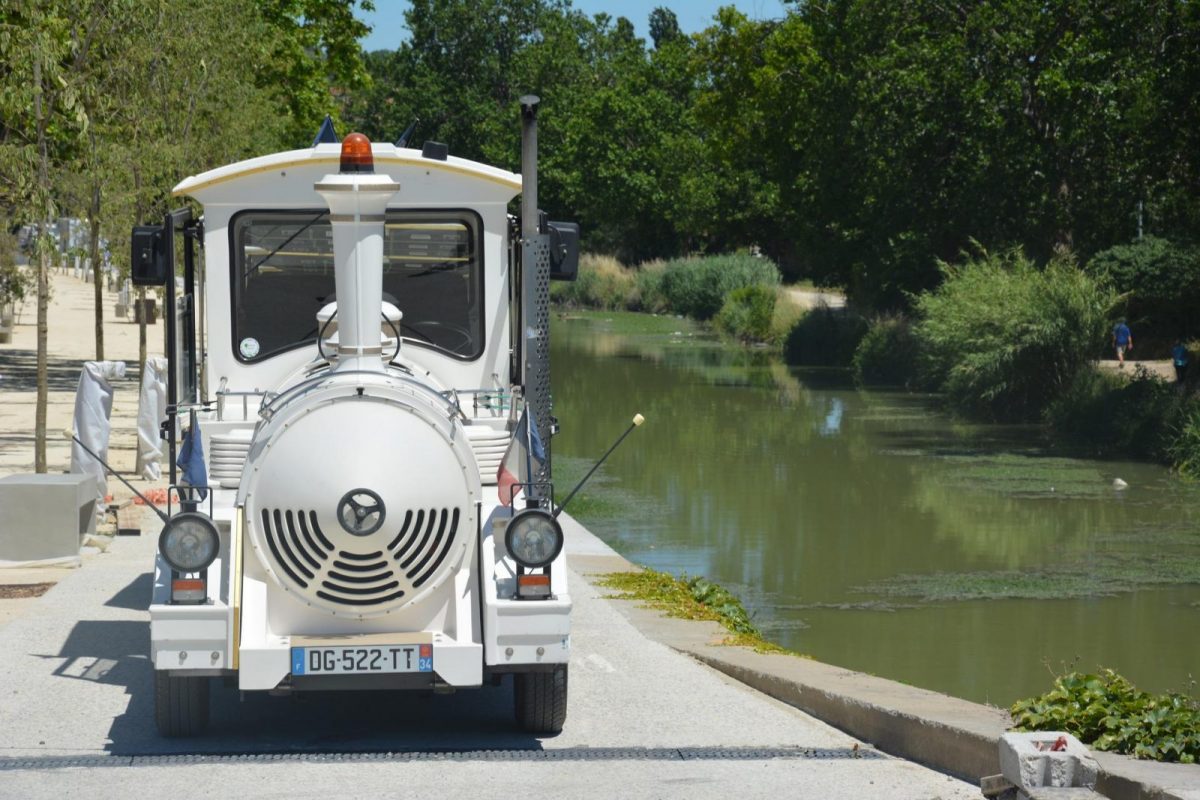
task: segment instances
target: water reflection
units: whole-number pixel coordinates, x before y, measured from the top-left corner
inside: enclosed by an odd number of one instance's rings
[[[580,512],[590,527],[634,561],[667,571],[709,575],[741,595],[762,627],[784,644],[828,661],[981,700],[1004,702],[1045,689],[1049,679],[1043,661],[1113,666],[1149,689],[1178,688],[1200,656],[1200,644],[1178,633],[1194,628],[1200,611],[1197,585],[1140,591],[1104,598],[974,600],[947,602],[900,598],[879,590],[899,576],[920,576],[938,592],[960,585],[973,592],[972,576],[1008,571],[1020,574],[1063,568],[1085,571],[1092,562],[1146,572],[1175,558],[1200,562],[1196,528],[1197,491],[1157,467],[1047,457],[1031,429],[957,424],[938,413],[931,398],[911,394],[856,391],[837,371],[792,372],[762,351],[729,350],[690,336],[619,336],[586,321],[556,321],[554,361],[556,411],[565,432],[553,442],[560,467],[601,454],[636,411],[649,421],[603,470],[608,481],[591,513]],[[1131,485],[1123,494],[1113,493],[1110,482],[1119,475]]]

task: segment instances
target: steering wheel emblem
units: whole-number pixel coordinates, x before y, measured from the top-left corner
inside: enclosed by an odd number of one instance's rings
[[[384,502],[377,493],[368,489],[360,488],[346,493],[339,502],[337,508],[337,518],[344,530],[355,536],[366,536],[380,529],[384,521],[386,513]]]

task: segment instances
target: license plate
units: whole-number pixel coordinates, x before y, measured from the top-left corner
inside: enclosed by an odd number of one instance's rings
[[[292,647],[292,674],[298,676],[344,674],[374,674],[424,672],[433,672],[433,653],[431,644],[406,644],[402,645],[388,645]]]

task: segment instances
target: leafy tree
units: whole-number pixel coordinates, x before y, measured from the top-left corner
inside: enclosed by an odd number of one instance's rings
[[[4,129],[0,134],[0,169],[7,201],[26,210],[29,216],[41,223],[57,216],[50,176],[52,160],[61,148],[68,147],[86,130],[87,116],[80,102],[73,67],[86,41],[86,23],[77,22],[70,3],[42,0],[12,4],[0,14],[0,111]],[[48,364],[47,359],[50,243],[42,223],[35,246],[37,257],[37,391],[35,413],[35,471],[46,473],[46,430],[48,391]]]
[[[1200,248],[1175,244],[1157,237],[1148,236],[1140,241],[1114,247],[1097,254],[1087,264],[1088,272],[1107,282],[1124,296],[1127,316],[1138,329],[1139,348],[1143,349],[1143,339],[1166,349],[1174,337],[1188,339],[1200,335]]]
[[[655,49],[659,49],[665,44],[676,40],[683,36],[676,14],[668,8],[659,6],[652,11],[649,18],[649,32]]]
[[[293,147],[307,146],[325,114],[337,115],[341,104],[336,101],[335,92],[359,90],[367,86],[370,80],[358,40],[370,33],[370,28],[354,16],[356,0],[260,0],[256,4],[260,17],[267,25],[265,45],[254,48],[261,51],[253,62],[256,87],[275,93],[286,118],[285,140]],[[359,0],[358,5],[365,10],[374,10],[373,0]]]

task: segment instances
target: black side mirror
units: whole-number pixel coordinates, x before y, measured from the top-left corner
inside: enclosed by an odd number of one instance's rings
[[[546,226],[550,237],[550,280],[574,281],[577,277],[579,261],[580,227],[577,223],[549,221]]]
[[[131,282],[137,286],[164,286],[167,280],[167,264],[162,251],[162,226],[134,226],[131,238]]]

